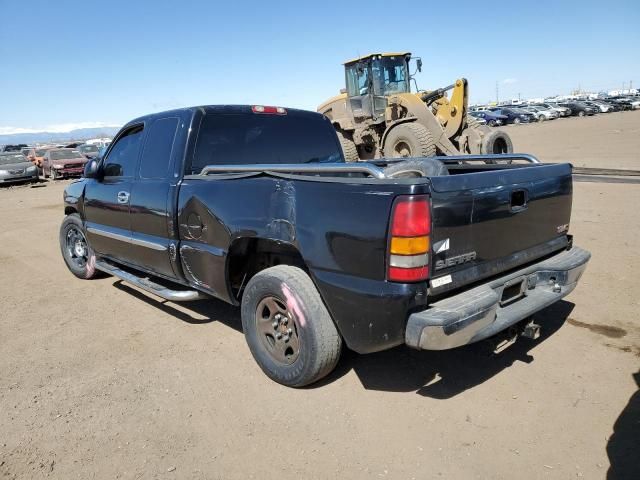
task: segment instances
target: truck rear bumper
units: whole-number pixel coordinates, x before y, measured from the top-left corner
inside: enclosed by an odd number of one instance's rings
[[[573,290],[586,267],[591,255],[588,251],[574,247],[547,259],[474,288],[431,304],[427,309],[410,315],[405,332],[405,342],[410,347],[426,350],[444,350],[464,345],[488,338],[561,299]]]

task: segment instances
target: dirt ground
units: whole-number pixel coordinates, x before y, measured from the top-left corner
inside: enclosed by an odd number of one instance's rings
[[[640,110],[603,114],[581,118],[576,117],[564,118],[529,125],[507,126],[506,130],[512,138],[515,151],[534,154],[541,160],[547,162],[569,162],[578,167],[640,169],[640,155],[638,149],[640,134]]]
[[[313,387],[294,391],[271,382],[254,363],[241,332],[238,310],[215,300],[182,305],[161,301],[110,278],[91,281],[79,281],[66,270],[58,246],[62,194],[66,180],[40,187],[0,188],[0,478],[177,478],[257,478],[417,478],[504,479],[637,478],[640,437],[640,208],[640,184],[576,183],[571,229],[577,243],[594,255],[579,287],[566,300],[536,315],[544,334],[537,342],[521,340],[492,357],[479,345],[443,352],[419,352],[403,348],[366,356],[345,352],[335,373]],[[531,151],[547,161],[569,160],[579,165],[640,169],[640,111],[510,128],[518,150]]]

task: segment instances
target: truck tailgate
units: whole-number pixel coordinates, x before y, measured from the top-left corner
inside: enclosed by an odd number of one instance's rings
[[[432,188],[432,241],[431,281],[432,293],[436,295],[485,279],[533,261],[567,247],[569,242],[567,232],[570,220],[572,197],[572,168],[570,164],[539,165],[528,167],[512,168],[431,178]]]

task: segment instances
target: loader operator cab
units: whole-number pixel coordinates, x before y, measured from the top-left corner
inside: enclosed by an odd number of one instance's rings
[[[409,61],[411,57],[410,53],[398,53],[396,54],[375,54],[349,61],[345,63],[346,91],[349,101],[349,105],[355,120],[373,118],[374,122],[379,121],[384,121],[384,112],[387,105],[387,97],[394,94],[410,92],[410,84]]]

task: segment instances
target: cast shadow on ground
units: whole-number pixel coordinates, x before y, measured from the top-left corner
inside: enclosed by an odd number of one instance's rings
[[[353,369],[365,389],[398,392],[415,392],[421,395],[438,399],[451,398],[486,381],[517,361],[528,363],[534,361],[530,351],[551,336],[563,325],[575,305],[566,301],[560,301],[536,314],[534,318],[542,327],[540,338],[534,341],[522,338],[498,354],[492,354],[485,341],[453,350],[441,351],[417,351],[403,346],[374,354],[360,355],[344,348],[337,368],[329,376],[307,388],[318,388],[335,381]],[[117,288],[182,321],[192,324],[203,324],[218,321],[242,334],[242,327],[239,308],[215,299],[190,302],[178,306],[171,302],[159,300],[117,280],[113,285]]]
[[[613,433],[609,439],[607,446],[607,453],[609,458],[610,466],[607,476],[607,480],[630,479],[640,479],[640,460],[638,457],[640,453],[640,369],[633,377],[639,389],[632,395],[627,405],[616,421],[613,427]]]
[[[205,324],[217,321],[241,333],[242,333],[242,327],[239,308],[215,299],[200,300],[182,303],[178,308],[177,304],[164,300],[152,295],[148,295],[126,284],[119,280],[113,283],[114,287],[143,301],[152,306],[189,324]]]
[[[351,370],[355,372],[365,389],[399,392],[415,392],[421,395],[437,399],[448,399],[482,383],[509,367],[516,361],[530,363],[535,359],[530,353],[536,346],[551,336],[563,325],[575,305],[569,302],[561,301],[537,313],[534,318],[542,326],[540,338],[534,341],[522,338],[499,353],[493,354],[487,343],[483,342],[451,350],[441,351],[418,351],[402,346],[387,351],[366,355],[358,355],[346,349],[336,370],[317,386],[334,381]]]

